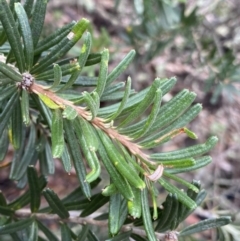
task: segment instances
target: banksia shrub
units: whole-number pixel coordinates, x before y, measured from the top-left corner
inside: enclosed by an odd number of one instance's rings
[[[109,73],[108,69],[109,51],[105,49],[99,53],[91,53],[91,35],[87,30],[89,23],[86,19],[70,23],[52,33],[44,39],[40,38],[45,16],[47,1],[26,1],[23,5],[19,2],[0,0],[0,17],[1,23],[0,46],[0,158],[4,160],[10,143],[14,149],[9,176],[10,179],[16,181],[17,188],[23,188],[28,184],[28,189],[11,202],[0,192],[0,210],[1,218],[0,235],[8,234],[14,240],[59,240],[60,235],[62,240],[100,240],[97,233],[93,231],[95,225],[104,225],[108,227],[109,240],[128,240],[131,236],[132,240],[176,240],[180,237],[211,228],[222,226],[230,222],[230,217],[221,217],[204,221],[181,230],[177,229],[179,224],[202,203],[207,193],[200,187],[200,181],[188,182],[176,174],[201,168],[211,162],[211,157],[206,155],[218,141],[216,137],[210,137],[205,143],[170,152],[152,153],[152,149],[165,143],[178,135],[186,135],[190,138],[197,138],[196,134],[186,128],[187,124],[196,117],[202,108],[201,104],[193,104],[196,94],[184,89],[169,101],[161,105],[162,97],[172,89],[176,82],[175,78],[166,79],[156,78],[149,87],[137,93],[132,90],[130,77],[124,82],[115,82],[133,60],[136,51],[130,51],[118,65]],[[55,158],[59,158],[65,171],[70,174],[73,165],[79,182],[79,187],[71,191],[65,198],[60,198],[55,191],[47,187],[47,175],[55,175]],[[66,54],[82,37],[83,41],[79,57],[63,59]],[[92,194],[92,190],[98,186],[101,180],[101,169],[107,170],[109,183],[102,191]],[[81,75],[84,66],[99,65],[98,77],[90,77]],[[159,187],[163,187],[169,195],[161,203],[157,200]],[[46,226],[48,218],[59,224],[60,233]],[[108,203],[108,210],[96,217],[89,216]],[[76,234],[73,223],[82,226]],[[92,87],[92,91],[81,91],[81,87]],[[185,191],[172,184],[171,180],[177,182]],[[44,197],[47,206],[40,205]],[[74,216],[71,211],[77,211],[78,216]],[[108,104],[101,105],[103,101]]]

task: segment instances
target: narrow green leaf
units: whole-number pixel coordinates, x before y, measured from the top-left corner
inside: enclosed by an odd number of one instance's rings
[[[62,114],[63,116],[63,118],[65,118],[69,120],[74,120],[78,115],[77,111],[73,108],[70,106],[66,106]]]
[[[69,214],[67,210],[57,195],[54,191],[48,188],[43,191],[43,194],[49,205],[52,208],[53,212],[57,214],[60,218],[65,219],[69,217]]]
[[[154,231],[152,220],[149,208],[148,197],[148,193],[147,188],[144,188],[141,193],[142,212],[142,216],[145,230],[149,241],[157,241]]]
[[[136,53],[135,50],[131,50],[123,59],[113,70],[108,76],[107,79],[107,85],[109,85],[121,75],[119,74],[122,74],[132,61],[134,58]]]
[[[122,198],[120,209],[120,213],[119,224],[120,230],[121,228],[124,224],[128,216],[127,201],[125,198]]]
[[[38,41],[41,34],[44,23],[45,16],[46,12],[47,2],[49,1],[45,0],[40,0],[36,1],[33,12],[31,22],[31,26],[33,45],[34,47],[37,46]]]
[[[20,180],[23,176],[27,169],[27,167],[30,163],[33,157],[35,150],[36,134],[36,130],[34,125],[31,125],[28,140],[28,142],[25,148],[24,153],[22,157],[20,162],[16,165],[12,166],[10,174],[10,178],[14,180]]]
[[[179,201],[189,208],[191,210],[196,209],[197,206],[195,202],[180,190],[176,187],[170,183],[166,181],[162,178],[161,177],[158,181],[168,192],[177,194]]]
[[[123,82],[119,82],[115,84],[113,84],[105,88],[103,93],[102,96],[102,97],[107,96],[111,94],[116,93],[125,86],[125,83]],[[129,76],[128,78],[130,78]]]
[[[109,231],[112,236],[114,236],[118,233],[120,228],[119,223],[120,215],[121,215],[120,211],[121,205],[121,195],[120,193],[116,193],[116,194],[111,195],[109,203],[109,217],[108,219]]]
[[[10,45],[16,60],[18,68],[21,74],[25,70],[24,66],[24,58],[23,49],[22,47],[20,35],[18,31],[18,28],[15,22],[14,17],[10,9],[6,0],[0,0],[0,20],[7,36]],[[17,77],[16,75],[15,80]]]
[[[61,160],[63,164],[64,168],[67,173],[70,173],[71,171],[72,166],[69,152],[68,151],[66,144],[64,144],[64,148],[61,158]]]
[[[98,63],[100,63],[101,59],[101,54],[99,53],[93,53],[89,54],[87,61],[86,60],[85,66],[90,66],[94,65]]]
[[[54,64],[53,67],[54,78],[53,83],[51,86],[45,87],[45,89],[53,89],[55,88],[61,83],[62,79],[62,72],[61,68],[58,64]],[[43,79],[45,78],[41,78],[39,75],[38,78]]]
[[[205,166],[209,164],[210,162],[211,164],[212,158],[209,156],[205,156],[195,159],[196,163],[195,165],[188,167],[179,168],[169,169],[165,168],[165,171],[169,172],[167,173],[176,174],[186,172],[194,171],[195,170]]]
[[[111,115],[107,120],[108,121],[114,120],[116,118],[120,115],[126,104],[131,91],[131,79],[129,76],[126,83],[126,86],[123,98],[122,97],[121,103],[118,108],[116,112]]]
[[[116,236],[112,238],[104,240],[106,241],[119,241],[128,240],[132,232],[132,230],[126,232],[116,235],[118,236]]]
[[[35,170],[34,166],[28,166],[27,171],[28,182],[29,186],[30,198],[30,204],[31,212],[37,212],[40,206],[41,198],[41,191],[39,183],[39,181],[36,169]]]
[[[99,112],[100,104],[100,98],[97,92],[93,91],[91,94],[91,96],[95,104],[95,116],[93,117],[97,116],[98,110]]]
[[[87,237],[89,241],[100,241],[93,231],[90,229],[89,230]]]
[[[23,89],[22,91],[21,106],[21,110],[23,123],[27,126],[31,125],[30,124],[29,106],[29,94],[27,90]]]
[[[7,202],[5,197],[1,190],[0,191],[0,206],[4,206],[3,207],[7,206]]]
[[[71,211],[76,210],[82,210],[86,208],[87,208],[88,204],[89,204],[89,200],[88,199],[84,199],[82,200],[78,200],[64,203],[64,207],[65,206],[67,210]]]
[[[117,193],[118,191],[118,190],[115,184],[113,183],[110,184],[103,189],[102,190],[102,195],[106,196],[110,196]]]
[[[107,154],[112,163],[123,177],[125,177],[129,183],[135,187],[140,189],[144,189],[145,187],[145,183],[139,176],[136,172],[132,172],[132,171],[133,170],[129,169],[129,165],[124,158],[119,152],[112,142],[106,134],[99,130],[98,133]]]
[[[14,233],[22,230],[30,226],[33,221],[33,220],[32,216],[31,218],[27,218],[22,220],[7,224],[0,226],[0,235]]]
[[[14,241],[22,241],[17,234],[18,233],[14,233],[10,234],[10,235]]]
[[[109,53],[108,49],[104,49],[102,53],[101,58],[99,74],[97,84],[96,90],[95,90],[97,94],[101,97],[103,92],[104,91],[107,79],[108,67]]]
[[[185,89],[184,89],[176,95],[169,101],[162,106],[159,111],[157,119],[154,124],[151,128],[151,130],[155,131],[167,125],[183,112],[183,105],[186,101],[186,99],[189,95],[189,91]],[[128,135],[130,135],[130,133],[134,133],[140,130],[141,130],[142,126],[146,124],[147,118],[146,118],[142,120],[121,130],[121,133]],[[190,104],[191,102],[191,98],[190,98]]]
[[[83,101],[85,101],[86,104],[92,115],[92,118],[90,119],[94,119],[96,117],[98,109],[98,105],[96,105],[96,103],[92,97],[91,94],[86,91],[84,91],[83,93],[82,91]],[[98,93],[94,92],[94,93],[98,95]]]
[[[185,159],[194,157],[199,156],[208,152],[215,146],[218,140],[219,139],[215,136],[213,136],[209,138],[205,143],[196,145],[182,149],[174,151],[163,153],[165,152],[155,154],[151,154],[151,159],[161,161],[176,160],[181,159]]]
[[[72,241],[71,234],[70,230],[67,224],[63,223],[60,223],[61,229],[61,240],[64,241]]]
[[[197,139],[198,138],[196,134],[185,127],[184,130],[184,131],[187,135],[189,137],[192,139]]]
[[[63,120],[62,113],[60,109],[55,109],[53,112],[52,121],[51,132],[52,150],[52,154],[54,158],[59,158],[61,157],[64,150],[64,144],[63,125]]]
[[[60,91],[65,90],[72,86],[77,79],[81,72],[83,68],[84,67],[90,53],[92,44],[91,34],[88,31],[85,36],[83,45],[81,49],[81,52],[78,59],[79,69],[72,73],[69,79],[63,87],[58,90]]]
[[[79,117],[74,120],[74,126],[77,132],[78,137],[79,135],[79,134],[84,136],[85,140],[90,151],[94,152],[98,150],[99,142],[95,132],[91,125],[86,120],[79,116]]]
[[[124,114],[129,111],[131,112],[133,107],[134,108],[135,108],[137,104],[143,100],[146,94],[149,90],[152,87],[149,87],[139,92],[129,98],[127,103],[121,115],[120,116]],[[163,96],[170,91],[172,87],[176,84],[176,78],[172,78],[170,79],[162,79],[160,83],[160,87],[162,91],[162,96]],[[117,111],[118,107],[119,107],[120,103],[116,103],[116,104],[102,108],[99,110],[98,115],[105,116],[107,115],[108,116],[116,111]]]
[[[21,3],[15,3],[14,6],[16,14],[18,19],[22,37],[24,45],[25,62],[26,66],[26,70],[30,70],[32,66],[33,62],[33,57],[34,53],[33,46],[33,42],[31,29],[28,21],[28,17]]]
[[[8,207],[0,206],[0,214],[3,215],[8,216],[12,216],[14,214],[14,210]]]
[[[134,199],[132,201],[128,201],[127,206],[128,204],[128,211],[131,216],[135,219],[136,218],[140,218],[141,216],[142,211],[141,198],[141,190],[134,188],[133,187]]]
[[[136,241],[148,241],[146,239],[139,235],[133,233],[132,235],[131,233],[131,238],[132,238]]]
[[[51,109],[59,109],[61,106],[57,104],[51,99],[47,96],[43,94],[38,94],[39,98],[43,101],[45,105]]]
[[[24,8],[26,13],[29,19],[30,17],[31,19],[32,13],[32,11],[34,0],[26,0],[24,4]]]
[[[64,203],[77,200],[82,200],[84,197],[81,187],[79,186],[64,198],[62,200],[63,204]],[[99,178],[90,184],[91,188],[92,189],[96,187],[100,183],[101,179]]]
[[[52,156],[52,151],[48,141],[45,141],[45,146],[42,152],[41,151],[39,155],[40,167],[41,173],[45,175],[54,174],[55,170],[54,160]]]
[[[6,34],[4,33],[6,32],[1,32],[0,37],[0,46],[1,46],[6,42],[7,38]],[[99,60],[99,62],[100,62],[100,61]]]
[[[49,230],[51,229],[48,229],[45,225],[41,224],[43,223],[37,220],[37,223],[39,228],[45,235],[48,239],[48,240],[55,241],[59,241],[57,237]]]
[[[161,81],[158,77],[153,83],[151,87],[147,93],[144,98],[136,107],[130,115],[124,120],[120,123],[119,128],[124,126],[130,123],[141,115],[149,106],[153,101],[153,96],[155,95],[156,91],[160,86],[160,81]]]
[[[29,190],[24,193],[24,194],[20,196],[8,205],[10,207],[14,209],[15,210],[16,210],[20,209],[28,204],[29,204],[30,200],[30,194]],[[38,180],[39,180],[39,184],[41,191],[47,184],[47,182],[46,177],[42,175],[43,176],[40,176]]]
[[[36,75],[36,79],[43,80],[49,82],[54,82],[54,66],[58,65],[61,68],[61,76],[66,76],[71,74],[77,70],[79,70],[79,64],[75,61],[77,60],[72,60],[72,62],[64,64],[64,65],[57,64],[53,63],[53,65],[52,65],[46,70],[37,74]],[[62,79],[61,80],[62,83],[66,83],[66,80]],[[44,88],[51,88],[51,86],[47,86]],[[60,73],[57,73],[58,77],[60,74]],[[55,72],[58,68],[58,66],[56,70],[55,68]],[[59,91],[55,89],[54,91]],[[59,77],[57,78],[59,79]],[[59,82],[59,80],[57,81]]]
[[[7,103],[4,109],[1,113],[0,116],[0,134],[1,136],[8,123],[14,109],[18,99],[18,94],[16,91],[16,94],[15,92]]]
[[[9,143],[8,133],[7,129],[4,129],[1,136],[0,137],[0,161],[3,161],[8,151],[8,147]]]
[[[185,205],[181,204],[180,203],[180,207],[179,211],[178,216],[179,221],[181,221],[185,220],[188,215],[193,212],[193,210],[189,210]],[[196,202],[197,206],[199,206],[199,205],[196,201],[197,198],[199,194],[202,195],[202,189],[201,191],[197,193],[191,189],[189,188],[188,187],[187,194],[190,198]],[[200,181],[193,180],[192,183],[196,188],[200,190],[201,186]]]
[[[179,236],[185,236],[190,235],[192,234],[201,232],[206,230],[223,226],[228,224],[232,222],[230,216],[222,216],[224,217],[216,218],[215,218],[204,220],[190,226],[189,226],[180,232]]]
[[[36,221],[35,221],[31,224],[29,236],[29,241],[38,241],[38,225]]]
[[[94,195],[88,205],[83,211],[80,216],[81,217],[85,217],[93,213],[108,202],[109,201],[109,197],[107,197],[103,196],[100,192],[99,194]]]
[[[52,116],[52,114],[49,108],[39,99],[37,95],[32,95],[31,97],[37,106],[38,109],[41,114],[42,118],[43,118],[43,122],[49,126],[49,128],[51,128]]]
[[[185,159],[176,160],[162,161],[158,161],[156,162],[163,165],[167,168],[181,168],[194,166],[196,163],[195,159],[193,158],[189,158]]]
[[[149,115],[145,124],[140,131],[132,136],[135,139],[137,139],[145,135],[150,129],[154,123],[158,114],[160,107],[162,97],[162,93],[160,88],[158,89],[157,89],[155,94],[154,97],[153,104],[150,115]]]
[[[21,143],[22,139],[23,130],[22,125],[22,115],[21,111],[20,102],[18,101],[13,111],[11,121],[11,142],[15,150],[20,148]]]
[[[132,189],[128,182],[117,170],[113,164],[110,160],[104,147],[100,143],[99,153],[102,161],[105,167],[113,182],[116,186],[120,193],[128,200],[133,200],[134,196]]]
[[[37,46],[34,51],[35,56],[36,55],[40,54],[44,51],[45,51],[59,43],[64,37],[66,37],[71,30],[71,29],[76,23],[77,22],[73,21],[70,23],[65,25],[61,28],[57,29],[56,31],[49,35],[45,38],[42,40],[38,42]]]
[[[91,170],[86,176],[86,181],[90,183],[91,182],[95,180],[100,176],[101,168],[98,158],[95,152],[91,150],[91,146],[87,145],[89,144],[87,143],[84,135],[79,128],[75,128],[76,133],[84,156]],[[93,135],[92,138],[94,138]]]
[[[91,197],[91,192],[90,188],[89,183],[85,182],[86,178],[86,170],[83,161],[79,146],[78,141],[74,132],[73,125],[72,121],[64,119],[64,128],[67,141],[69,148],[69,152],[72,158],[77,175],[79,180],[82,187],[83,192],[86,197],[89,198]]]
[[[87,237],[89,230],[89,225],[82,225],[82,229],[77,238],[76,241],[85,241]]]
[[[164,203],[163,204],[163,209],[161,213],[158,218],[158,222],[155,228],[156,231],[160,231],[166,228],[166,223],[168,219],[171,212],[174,201],[173,203],[173,194],[171,193],[169,193]]]
[[[173,175],[165,171],[163,172],[163,176],[167,177],[179,183],[180,183],[185,186],[197,193],[199,192],[199,189],[195,186],[192,184],[188,182],[182,178],[175,175]]]
[[[72,27],[71,31],[66,38],[62,39],[61,42],[54,47],[52,49],[48,55],[44,57],[35,65],[31,71],[31,73],[35,74],[40,72],[47,68],[49,65],[53,63],[68,52],[76,43],[81,37],[84,32],[87,28],[89,23],[89,21],[83,18],[79,21]]]
[[[2,88],[0,92],[0,100],[1,102],[8,98],[8,97],[12,96],[13,93],[17,91],[16,86],[12,85],[8,86],[6,88]]]
[[[4,75],[8,77],[15,82],[21,82],[22,80],[22,76],[11,67],[3,62],[0,61],[0,72],[4,74]]]

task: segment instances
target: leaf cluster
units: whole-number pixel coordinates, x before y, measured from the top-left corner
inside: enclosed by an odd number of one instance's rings
[[[178,135],[186,135],[190,138],[197,138],[196,134],[186,128],[187,124],[196,117],[202,108],[200,104],[193,104],[196,94],[184,89],[168,102],[161,105],[162,97],[169,92],[176,82],[176,78],[164,79],[156,78],[151,86],[136,94],[131,88],[131,77],[126,82],[114,83],[133,60],[136,51],[130,51],[120,63],[109,73],[108,69],[109,51],[105,49],[99,53],[91,53],[91,34],[87,32],[88,20],[84,19],[69,24],[57,30],[44,39],[40,39],[46,11],[47,1],[26,1],[24,5],[13,1],[8,5],[5,0],[0,0],[0,16],[2,31],[0,37],[2,57],[0,65],[0,134],[1,162],[6,156],[9,144],[13,145],[14,153],[11,162],[9,178],[17,182],[17,188],[23,188],[28,184],[29,189],[15,200],[9,203],[1,192],[0,214],[4,217],[0,230],[0,235],[10,234],[13,240],[21,240],[20,232],[30,240],[46,240],[39,236],[39,229],[49,241],[59,239],[42,221],[42,214],[47,214],[60,221],[61,236],[62,240],[98,240],[89,225],[108,220],[109,240],[122,240],[131,237],[137,240],[142,240],[133,227],[143,226],[148,240],[155,240],[160,231],[175,230],[180,222],[184,220],[202,201],[205,196],[204,190],[200,190],[200,182],[189,183],[175,174],[195,170],[204,166],[211,162],[211,157],[205,155],[217,142],[217,137],[210,137],[206,143],[175,151],[149,154],[146,151],[165,143]],[[47,176],[55,173],[55,158],[59,158],[66,172],[70,173],[73,166],[81,186],[62,199],[51,189],[47,187]],[[92,189],[99,184],[101,172],[104,167],[109,175],[109,184],[101,192],[93,194]],[[98,64],[100,73],[95,78],[81,75],[83,67]],[[75,233],[67,223],[75,222],[69,211],[81,211],[77,220],[82,226],[80,233]],[[62,58],[83,37],[83,42],[79,56],[75,58]],[[161,210],[157,200],[159,185],[169,193]],[[204,228],[221,226],[230,222],[229,217],[224,217],[210,222]],[[107,202],[110,210],[93,220],[89,217]],[[24,207],[29,204],[30,208],[27,218],[21,218]],[[173,179],[188,190],[184,192],[169,181]],[[180,235],[192,234],[193,227],[182,231]],[[44,197],[48,205],[44,208],[41,207],[41,197]],[[81,91],[81,87],[92,87],[93,91]],[[132,230],[123,229],[130,224]],[[202,229],[200,224],[194,232]],[[107,101],[107,105],[102,108],[102,103]]]

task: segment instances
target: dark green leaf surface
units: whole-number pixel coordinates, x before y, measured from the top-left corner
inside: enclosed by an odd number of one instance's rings
[[[68,225],[64,223],[60,223],[61,229],[61,240],[64,241],[72,241],[71,234],[71,232],[68,226],[66,226]]]
[[[64,127],[65,133],[69,148],[69,152],[72,158],[77,175],[79,180],[82,187],[83,192],[87,198],[90,198],[91,196],[91,192],[90,188],[89,183],[85,182],[86,178],[86,170],[83,161],[79,146],[78,141],[74,132],[73,126],[73,122],[65,119],[64,122]]]
[[[0,161],[3,161],[7,153],[8,149],[9,142],[8,133],[8,132],[6,128],[2,133],[2,135],[0,137]]]
[[[105,240],[108,241],[119,241],[128,240],[128,239],[130,236],[132,232],[132,230],[119,234],[116,236],[112,238]]]
[[[190,226],[181,231],[179,235],[181,236],[185,236],[200,232],[210,229],[220,227],[228,224],[231,223],[231,217],[229,216],[222,216],[224,217],[210,219],[204,220]]]
[[[11,141],[14,148],[15,149],[19,149],[21,145],[22,138],[23,132],[23,128],[22,124],[23,120],[22,119],[22,115],[21,110],[20,103],[19,100],[16,104],[16,106],[13,111],[11,121]]]
[[[88,235],[89,229],[89,225],[84,225],[83,224],[82,229],[77,238],[76,241],[85,241]]]
[[[28,166],[27,171],[28,181],[29,185],[30,199],[30,204],[31,212],[37,212],[40,206],[41,198],[41,189],[39,183],[39,181],[36,169],[32,166]]]
[[[42,31],[43,26],[46,12],[47,2],[46,0],[39,0],[37,1],[36,1],[33,12],[31,22],[31,29],[32,33],[33,45],[35,47],[37,45],[40,35]]]
[[[7,0],[0,0],[0,19],[8,39],[10,45],[15,57],[19,71],[22,73],[25,70],[24,65],[24,56],[20,35],[18,31],[18,28],[15,22],[14,17],[6,1]]]
[[[45,235],[48,239],[48,240],[55,241],[59,241],[55,234],[54,234],[41,222],[37,220],[37,223],[39,228]]]
[[[98,195],[93,196],[90,202],[89,203],[89,204],[84,210],[81,214],[80,216],[83,217],[85,217],[91,214],[97,210],[109,201],[109,197],[106,197],[101,194],[96,194]]]
[[[62,156],[64,149],[64,143],[63,124],[63,120],[62,113],[60,109],[56,109],[54,110],[53,111],[52,122],[51,131],[52,149],[52,154],[54,158],[59,158]]]
[[[22,230],[30,226],[33,221],[33,218],[27,218],[25,219],[11,223],[0,226],[0,235],[14,233]]]
[[[154,231],[153,225],[152,223],[152,219],[149,208],[148,197],[148,193],[147,188],[146,188],[142,190],[141,194],[142,212],[143,221],[145,230],[149,241],[157,241]]]
[[[119,223],[120,216],[121,200],[121,194],[117,193],[112,195],[111,195],[109,203],[109,216],[108,221],[109,229],[110,235],[111,233],[114,237],[117,234],[120,228]]]
[[[106,81],[107,85],[109,85],[120,76],[120,74],[124,72],[126,68],[127,68],[134,58],[136,53],[135,50],[131,50],[123,59],[113,70],[108,76]]]
[[[26,64],[25,68],[29,71],[31,69],[33,62],[33,56],[34,52],[33,47],[33,42],[31,29],[29,24],[27,15],[21,3],[15,3],[14,8],[15,6],[15,11],[18,19],[22,37],[24,45],[25,64]]]
[[[8,123],[12,113],[14,109],[18,99],[17,96],[18,98],[18,94],[16,91],[16,94],[15,92],[7,103],[3,111],[1,112],[0,117],[0,134],[1,136]]]
[[[30,227],[29,240],[30,241],[38,241],[38,225],[36,221],[34,221],[31,225]]]
[[[43,191],[43,194],[47,201],[50,207],[52,208],[53,212],[57,214],[60,218],[65,219],[69,217],[69,214],[67,210],[57,195],[54,191],[48,188]]]
[[[30,163],[34,155],[35,150],[36,136],[36,130],[34,126],[35,125],[31,125],[29,132],[28,142],[27,143],[24,150],[24,153],[21,159],[20,163],[16,164],[13,166],[11,168],[10,178],[16,180],[20,180],[23,176],[27,169],[27,167]]]

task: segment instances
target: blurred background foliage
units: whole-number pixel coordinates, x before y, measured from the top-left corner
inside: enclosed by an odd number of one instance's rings
[[[165,0],[141,0],[127,1],[123,0],[109,1],[101,1],[101,4],[93,1],[79,1],[79,5],[85,8],[87,12],[97,14],[93,23],[101,26],[103,22],[105,27],[120,38],[126,44],[134,47],[138,53],[137,64],[147,63],[167,51],[170,56],[177,57],[181,56],[182,61],[186,62],[198,69],[201,68],[206,72],[203,89],[206,95],[210,96],[210,104],[216,104],[224,91],[229,99],[233,101],[233,95],[239,95],[239,91],[234,84],[239,82],[240,65],[239,58],[239,44],[240,40],[239,23],[239,17],[240,5],[237,0],[227,1],[218,0],[212,1],[205,0],[191,1],[177,0],[173,1]],[[100,30],[100,40],[103,43],[107,43],[105,31]],[[96,42],[96,47],[99,47],[99,42]]]
[[[185,221],[191,223],[214,216],[214,214],[225,215],[232,214],[234,223],[223,227],[219,230],[217,238],[215,232],[211,231],[183,239],[196,241],[207,240],[239,240],[240,234],[240,189],[239,185],[240,179],[239,157],[240,151],[240,129],[239,125],[240,115],[239,83],[240,77],[240,5],[239,0],[144,0],[129,1],[125,0],[90,0],[86,1],[80,0],[51,0],[48,7],[49,11],[46,20],[45,36],[58,27],[80,17],[86,17],[92,21],[93,52],[101,51],[104,47],[109,48],[111,53],[110,70],[117,64],[130,49],[134,48],[137,52],[134,65],[130,67],[122,77],[123,81],[129,74],[133,79],[133,83],[136,90],[144,88],[155,76],[164,77],[177,76],[179,81],[174,92],[178,92],[181,88],[187,88],[197,93],[199,98],[197,102],[202,102],[204,109],[199,118],[191,124],[190,128],[199,135],[199,142],[205,140],[208,136],[213,134],[219,136],[220,142],[213,153],[213,163],[199,172],[192,173],[186,178],[190,180],[194,178],[203,180],[203,186],[209,193],[202,208],[197,211]],[[51,185],[58,183],[60,194],[66,192],[67,187],[75,184],[72,178],[67,184],[60,173],[60,178],[53,180]],[[188,145],[185,139],[177,139],[164,149],[169,150]],[[80,54],[77,46],[69,53],[73,56]],[[97,70],[89,66],[85,71],[89,74]]]

